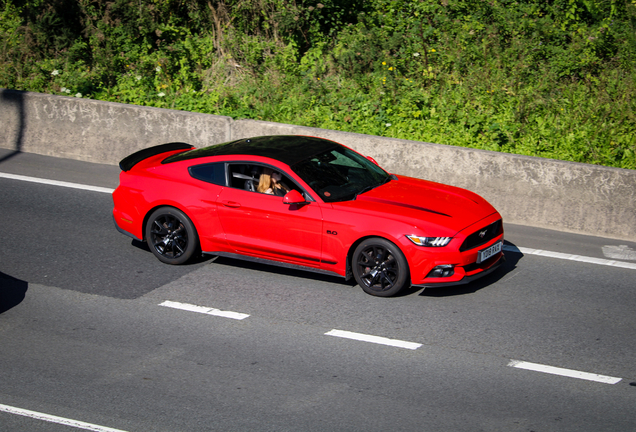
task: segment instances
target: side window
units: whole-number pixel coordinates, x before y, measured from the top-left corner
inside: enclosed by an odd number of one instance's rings
[[[259,183],[261,182],[261,174],[268,174],[268,176],[264,177],[263,181],[269,180],[269,184],[264,186],[270,191],[269,194],[282,196],[287,192],[294,189],[298,191],[309,201],[313,201],[313,198],[299,187],[294,181],[282,172],[275,170],[271,167],[257,164],[237,163],[228,165],[230,186],[234,188],[248,190],[254,192],[258,192]],[[277,173],[275,181],[279,186],[277,187],[271,180],[275,173]]]
[[[251,191],[256,191],[259,181],[260,174],[262,173],[262,167],[258,165],[248,164],[231,164],[229,167],[229,176],[230,186],[234,188],[243,189]]]
[[[193,166],[190,167],[189,170],[190,175],[194,178],[205,182],[212,183],[221,186],[225,186],[226,182],[225,171],[225,163],[211,163],[209,164],[205,164]]]

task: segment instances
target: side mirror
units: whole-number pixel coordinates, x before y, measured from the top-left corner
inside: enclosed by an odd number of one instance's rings
[[[378,162],[373,158],[369,156],[367,156],[365,157],[376,165],[379,166]]]
[[[306,203],[306,201],[304,197],[296,190],[290,190],[283,198],[283,203],[288,205],[295,204],[302,204]]]

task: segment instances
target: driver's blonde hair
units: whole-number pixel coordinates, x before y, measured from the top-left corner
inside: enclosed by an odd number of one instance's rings
[[[273,172],[273,170],[269,168],[265,168],[264,167],[263,172],[260,176],[259,181],[259,183],[257,187],[257,192],[261,193],[265,193],[271,186],[271,176]]]

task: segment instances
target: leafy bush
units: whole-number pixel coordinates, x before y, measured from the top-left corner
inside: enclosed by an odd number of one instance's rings
[[[18,89],[288,123],[636,169],[636,31],[636,3],[632,0],[594,2],[586,0],[461,0],[453,2],[445,0],[324,0],[320,1],[260,0],[249,2],[234,0],[0,0],[0,86]]]

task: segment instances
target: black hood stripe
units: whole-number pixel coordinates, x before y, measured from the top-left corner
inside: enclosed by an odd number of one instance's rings
[[[380,198],[364,196],[358,196],[358,200],[370,201],[375,202],[382,204],[394,205],[397,206],[411,209],[423,211],[443,216],[448,217],[452,217],[452,216],[444,213],[421,207],[395,201]]]

